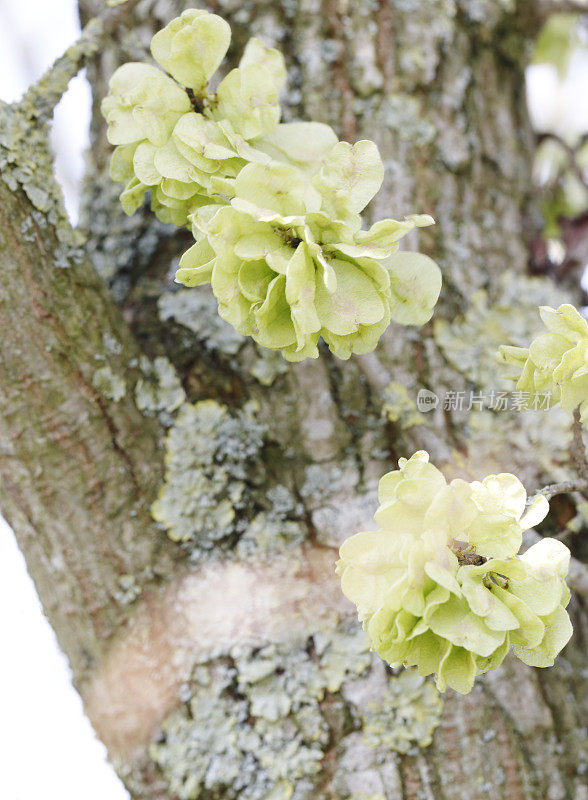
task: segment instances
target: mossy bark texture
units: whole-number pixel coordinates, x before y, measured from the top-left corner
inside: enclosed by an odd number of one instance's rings
[[[35,117],[0,108],[0,152],[8,177],[0,183],[0,508],[16,534],[47,614],[70,661],[88,714],[133,798],[166,800],[399,799],[586,800],[586,702],[582,673],[588,618],[579,600],[573,599],[574,637],[552,670],[531,670],[513,659],[481,680],[465,699],[448,690],[442,705],[428,683],[406,681],[371,658],[333,572],[338,546],[345,537],[372,524],[378,477],[423,446],[448,476],[475,479],[500,470],[518,473],[530,492],[567,474],[568,421],[557,415],[442,409],[421,415],[413,405],[420,387],[439,393],[497,390],[501,379],[491,353],[501,343],[523,344],[537,329],[537,304],[556,304],[562,291],[546,279],[527,279],[528,243],[538,225],[531,187],[532,135],[524,107],[523,70],[540,17],[535,0],[213,0],[206,7],[230,21],[234,37],[228,59],[234,64],[252,34],[283,50],[290,70],[283,117],[327,122],[349,142],[365,137],[377,141],[386,167],[384,185],[369,209],[369,218],[429,212],[438,224],[419,233],[418,247],[440,263],[445,284],[434,320],[422,329],[389,328],[375,353],[340,363],[325,350],[319,360],[290,365],[239,336],[217,318],[214,300],[205,289],[177,290],[171,276],[191,235],[157,222],[146,208],[127,219],[108,176],[108,148],[98,107],[111,73],[120,62],[145,59],[152,32],[187,7],[178,0],[143,0],[87,69],[96,100],[82,218],[85,241],[74,246],[66,224],[35,185],[35,159],[17,132]],[[83,22],[101,10],[102,1],[79,0]]]

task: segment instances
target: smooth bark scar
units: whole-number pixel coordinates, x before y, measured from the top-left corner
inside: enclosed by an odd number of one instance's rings
[[[218,563],[203,566],[171,583],[160,595],[152,595],[142,601],[130,623],[81,692],[87,714],[114,761],[127,761],[140,755],[159,725],[176,704],[179,686],[189,677],[194,665],[222,654],[239,645],[259,646],[268,641],[278,642],[333,626],[341,619],[355,614],[355,609],[342,594],[335,573],[336,549],[308,546],[301,551],[267,561]]]

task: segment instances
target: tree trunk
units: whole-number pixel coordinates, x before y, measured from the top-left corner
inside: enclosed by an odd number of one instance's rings
[[[523,68],[539,19],[535,2],[371,0],[215,0],[208,7],[232,23],[232,63],[251,34],[283,50],[290,70],[283,117],[324,121],[349,141],[370,137],[378,143],[386,168],[383,188],[369,209],[368,218],[430,212],[438,225],[420,232],[419,247],[442,266],[445,286],[433,322],[421,329],[390,327],[375,353],[341,362],[322,350],[320,360],[291,365],[240,336],[218,318],[214,298],[206,289],[175,289],[172,279],[178,256],[190,244],[190,234],[159,224],[147,210],[125,218],[108,175],[108,150],[97,105],[117,64],[145,57],[151,33],[185,7],[175,0],[140,3],[128,28],[121,28],[88,70],[95,94],[92,149],[84,197],[86,244],[74,247],[46,170],[42,125],[26,137],[11,108],[1,108],[0,157],[7,169],[0,187],[1,347],[0,505],[18,540],[94,726],[133,798],[270,800],[318,798],[587,799],[581,731],[587,720],[581,673],[588,618],[578,598],[572,601],[575,635],[553,669],[533,670],[512,659],[479,680],[469,697],[447,691],[442,702],[428,681],[391,671],[369,653],[350,604],[342,597],[333,571],[339,545],[345,537],[372,524],[378,477],[423,446],[448,477],[480,478],[497,470],[517,473],[530,491],[568,474],[566,415],[442,408],[421,415],[414,404],[418,390],[484,392],[506,388],[492,357],[499,343],[525,344],[537,327],[537,304],[555,304],[562,291],[545,279],[527,279],[528,243],[538,223],[531,187],[532,136],[524,103]],[[101,9],[99,0],[79,0],[83,21]]]

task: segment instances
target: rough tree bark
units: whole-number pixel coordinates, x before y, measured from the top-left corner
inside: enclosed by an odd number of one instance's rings
[[[88,68],[95,101],[84,213],[85,243],[74,237],[60,211],[58,191],[51,181],[43,121],[29,109],[0,108],[0,260],[4,277],[0,293],[0,509],[14,529],[46,611],[72,667],[87,712],[133,798],[175,798],[464,798],[587,799],[582,733],[587,719],[581,672],[588,618],[580,598],[573,598],[574,637],[552,670],[532,670],[509,658],[465,699],[448,690],[439,720],[439,701],[428,685],[412,684],[369,657],[350,606],[340,594],[333,569],[339,543],[371,522],[379,476],[422,446],[448,475],[475,478],[500,470],[518,473],[530,492],[568,474],[566,421],[555,412],[518,414],[477,409],[418,413],[413,403],[419,389],[489,391],[503,386],[492,355],[499,342],[524,343],[535,329],[537,304],[556,303],[562,292],[547,279],[527,279],[528,243],[539,223],[533,204],[530,164],[533,140],[525,110],[522,70],[546,5],[532,0],[280,0],[216,0],[207,5],[233,25],[232,62],[250,34],[282,48],[290,70],[284,117],[327,121],[344,139],[373,138],[387,165],[384,186],[369,211],[373,217],[429,212],[439,224],[420,233],[419,247],[441,263],[445,286],[433,322],[421,329],[390,328],[376,352],[342,364],[323,351],[319,360],[292,366],[246,341],[216,319],[214,301],[205,289],[176,291],[170,276],[190,236],[160,224],[146,211],[126,219],[107,175],[108,150],[98,109],[110,73],[124,60],[144,58],[151,33],[185,7],[179,0],[143,0]],[[556,507],[542,531],[551,534],[576,512],[570,499]],[[79,0],[82,22],[102,8],[100,0]],[[149,510],[159,493],[158,524]]]

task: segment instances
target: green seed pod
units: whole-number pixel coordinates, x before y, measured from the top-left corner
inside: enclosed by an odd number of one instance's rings
[[[193,110],[190,97],[184,88],[155,67],[146,64],[134,63],[124,65],[115,72],[110,82],[110,94],[102,102],[102,111],[109,125],[107,138],[116,145],[111,170],[112,179],[126,182],[120,201],[126,213],[132,214],[143,204],[146,191],[152,191],[151,208],[161,220],[179,225],[188,225],[188,218],[201,204],[202,196],[213,196],[219,204],[234,196],[234,181],[240,170],[251,160],[266,164],[272,162],[269,155],[251,146],[247,140],[273,130],[279,120],[278,91],[286,78],[282,55],[253,38],[248,44],[234,79],[245,82],[244,94],[237,92],[230,110],[226,79],[220,84],[218,99],[209,94],[206,87],[207,81],[224,55],[230,36],[227,24],[220,18],[203,11],[189,10],[157,34],[152,41],[153,55],[172,76],[199,94],[200,111]],[[201,39],[202,48],[196,56],[192,48]],[[213,49],[207,56],[206,47]]]
[[[123,145],[141,141],[146,139],[155,145],[165,144],[179,117],[190,110],[190,100],[185,91],[157,68],[147,64],[131,62],[123,65],[116,70],[109,83],[110,94],[102,100],[101,111],[109,126],[107,134],[109,141],[115,145]]]
[[[197,95],[202,92],[222,61],[229,47],[231,37],[230,26],[220,17],[199,9],[188,9],[152,37],[151,51],[154,58],[180,85],[192,89]]]
[[[279,94],[286,80],[286,71],[283,55],[276,50],[265,47],[259,40],[253,38],[248,42],[238,68],[232,70],[219,84],[216,95],[216,102],[212,107],[212,117],[218,121],[227,120],[236,133],[241,135],[246,140],[256,139],[270,132],[277,126],[280,118]]]
[[[330,126],[314,122],[280,123],[279,93],[287,77],[283,55],[254,38],[249,41],[238,66],[220,82],[216,94],[209,91],[208,82],[225,55],[231,37],[227,23],[206,11],[189,9],[152,38],[152,55],[170,75],[148,64],[128,63],[115,71],[101,109],[107,121],[109,142],[116,145],[111,164],[111,178],[126,183],[120,201],[126,213],[133,214],[151,193],[151,209],[162,221],[180,226],[191,225],[197,244],[182,256],[176,280],[190,287],[210,280],[222,316],[238,330],[293,361],[318,356],[317,342],[321,336],[334,354],[343,359],[373,350],[392,319],[401,324],[423,324],[430,318],[441,288],[441,274],[435,262],[420,253],[397,252],[399,239],[415,227],[434,223],[428,215],[407,217],[404,221],[384,220],[363,231],[360,213],[381,186],[384,169],[376,144],[365,139],[353,145],[339,141]]]
[[[273,162],[269,164],[249,163],[240,171],[235,181],[231,207],[207,207],[204,216],[197,211],[193,218],[196,235],[207,239],[207,248],[200,242],[183,256],[175,280],[189,286],[210,279],[222,317],[242,333],[271,349],[280,349],[288,361],[318,356],[317,342],[321,335],[334,354],[342,358],[373,350],[392,317],[405,324],[420,324],[429,319],[440,289],[440,272],[433,261],[417,253],[396,253],[398,239],[417,224],[430,224],[432,219],[384,220],[368,231],[355,230],[342,221],[333,221],[323,209],[323,197],[304,173],[294,166]]]
[[[416,665],[421,675],[435,674],[438,688],[442,691],[449,686],[464,694],[471,690],[476,675],[498,667],[512,644],[515,654],[528,664],[548,667],[569,639],[572,629],[565,609],[570,597],[565,581],[569,562],[569,550],[558,540],[545,539],[518,557],[522,532],[542,520],[549,508],[546,499],[540,495],[525,512],[526,492],[517,477],[503,473],[471,484],[459,479],[447,484],[441,472],[428,462],[428,454],[421,450],[408,460],[400,459],[399,470],[386,474],[380,482],[380,506],[375,516],[380,530],[356,534],[343,543],[337,568],[345,595],[357,606],[359,618],[368,634],[374,650],[391,664]]]
[[[538,395],[550,396],[550,404],[560,403],[564,410],[574,410],[579,404],[582,422],[588,424],[588,323],[572,305],[564,304],[556,310],[547,306],[540,307],[540,315],[549,332],[538,336],[528,349],[501,345],[499,355],[502,361],[517,366],[517,373],[511,377],[517,379],[516,390],[530,393],[527,402],[528,407],[537,407]]]

